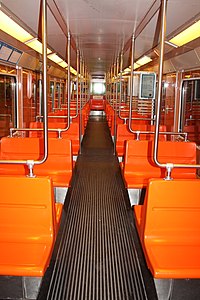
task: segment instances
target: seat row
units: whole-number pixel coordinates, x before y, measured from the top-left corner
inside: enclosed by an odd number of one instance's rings
[[[134,209],[135,222],[138,234],[146,261],[148,267],[155,278],[200,278],[200,264],[199,260],[200,244],[200,203],[198,197],[200,193],[200,182],[196,174],[196,168],[191,166],[196,164],[196,143],[192,142],[175,141],[167,140],[167,136],[164,134],[159,135],[158,152],[158,161],[163,164],[170,163],[172,167],[175,164],[183,164],[190,165],[190,167],[179,168],[172,168],[171,178],[166,177],[166,168],[161,168],[156,165],[153,158],[154,145],[152,132],[155,129],[147,122],[142,121],[132,126],[132,130],[139,131],[133,134],[129,131],[126,124],[117,123],[116,152],[118,156],[123,156],[123,160],[121,166],[122,175],[124,179],[125,186],[128,190]],[[113,112],[109,106],[107,112],[108,124],[113,121]],[[159,131],[166,131],[166,126],[161,126]],[[189,126],[184,130],[189,132]],[[190,128],[191,132],[195,128]]]
[[[0,275],[31,276],[43,276],[49,264],[60,223],[63,205],[67,189],[70,185],[73,171],[73,156],[77,155],[79,150],[79,125],[77,116],[77,121],[72,123],[68,132],[63,133],[63,138],[58,138],[56,131],[48,131],[48,156],[46,160],[43,164],[35,164],[33,168],[33,177],[29,177],[29,164],[43,158],[44,152],[42,131],[35,131],[30,129],[42,129],[42,122],[34,122],[30,124],[29,137],[5,137],[1,139],[0,146],[0,160],[12,161],[10,163],[0,164],[0,188],[1,192],[0,205]],[[49,122],[50,128],[65,128],[67,123],[59,122]],[[12,160],[25,160],[28,164],[13,164]],[[89,116],[88,104],[84,111],[83,107],[82,117]],[[81,122],[86,126],[86,118]]]

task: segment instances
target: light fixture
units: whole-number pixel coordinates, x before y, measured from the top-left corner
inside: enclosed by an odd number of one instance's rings
[[[63,60],[63,59],[59,57],[56,53],[55,53],[48,55],[48,58],[54,62],[58,64],[62,62]]]
[[[65,68],[69,65],[64,61],[58,63],[61,67]]]
[[[181,46],[199,37],[200,37],[200,20],[198,21],[184,30],[180,33],[168,41],[171,43],[178,46]]]
[[[127,68],[125,68],[123,72],[125,73],[129,73],[131,70],[131,68],[129,67]]]
[[[76,76],[77,75],[77,71],[72,67],[70,67],[70,72]]]
[[[26,42],[25,43],[25,44],[39,53],[42,54],[42,43],[40,41],[39,42],[37,38],[35,38],[30,40]],[[51,50],[47,48],[47,54],[53,53],[52,52]]]
[[[143,56],[143,57],[136,61],[136,64],[140,66],[139,67],[144,65],[152,61],[152,59],[151,58],[147,56]],[[137,66],[136,68],[138,68]]]
[[[0,29],[13,37],[18,40],[24,43],[25,42],[29,40],[33,39],[33,36],[30,34],[19,25],[13,20],[4,13],[1,10],[0,12]]]
[[[140,66],[137,61],[136,63],[135,61],[134,66],[134,70],[140,67]],[[131,70],[131,66],[129,66],[130,71]]]

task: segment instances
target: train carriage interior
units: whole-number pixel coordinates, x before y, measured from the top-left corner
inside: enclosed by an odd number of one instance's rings
[[[200,300],[200,91],[200,0],[36,0],[0,0],[0,299],[23,300]]]

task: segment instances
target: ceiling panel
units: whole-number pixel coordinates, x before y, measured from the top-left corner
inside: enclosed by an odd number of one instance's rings
[[[90,71],[93,72],[97,69],[103,72],[107,71],[115,59],[124,44],[128,41],[138,25],[156,0],[60,0],[47,0],[56,4],[63,18],[82,53]],[[200,18],[200,0],[168,0],[167,17],[167,36],[170,37],[176,29],[196,18]],[[40,0],[2,0],[1,2],[29,27],[37,34],[39,17]],[[48,9],[48,42],[51,47],[63,57],[65,57],[66,49],[66,38],[50,11]],[[155,15],[150,22],[137,39],[136,44],[136,59],[151,49],[153,41],[158,15]],[[130,63],[130,55],[128,50],[124,58],[124,67]],[[74,67],[76,61],[75,54],[73,51],[72,59]]]
[[[176,70],[181,71],[187,70],[190,69],[199,67],[200,61],[194,50],[190,51],[181,55],[175,57],[171,59],[171,61],[174,66]]]
[[[56,0],[57,5],[68,25],[70,30],[82,52],[89,69],[92,73],[97,68],[102,68],[102,72],[108,70],[109,66],[112,64],[122,47],[130,37],[139,23],[154,1],[152,0],[104,0],[101,1],[97,0],[70,0],[66,1],[62,0]]]
[[[48,24],[47,28],[48,44],[61,56],[65,59],[66,57],[66,47],[67,41],[65,36],[54,17],[49,9],[47,11],[47,24]]]
[[[168,0],[167,13],[167,30],[166,34],[169,35],[173,32],[176,30],[174,29],[181,27],[181,26],[189,21],[195,17],[193,16],[199,15],[198,19],[200,16],[200,0],[170,0],[169,2]]]
[[[38,32],[39,8],[40,8],[40,0],[32,0],[34,1],[26,0],[1,0],[2,3],[9,9],[21,20],[36,33]]]

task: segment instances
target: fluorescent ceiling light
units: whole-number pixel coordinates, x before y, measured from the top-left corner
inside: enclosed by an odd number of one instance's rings
[[[77,71],[72,67],[70,67],[70,72],[75,75],[77,75]]]
[[[34,37],[30,34],[25,30],[9,17],[1,11],[0,12],[0,29],[18,40],[24,43],[25,42],[32,39]]]
[[[48,58],[54,62],[58,64],[62,62],[64,60],[58,56],[58,55],[54,53],[49,55],[48,54]]]
[[[131,66],[127,67],[129,68],[124,69],[123,73],[124,72],[127,73],[131,72]],[[139,67],[141,66],[136,63],[134,63],[134,70],[138,68]]]
[[[181,46],[199,37],[200,37],[200,20],[190,26],[186,29],[171,39],[170,40],[169,42],[174,44],[178,46]]]
[[[59,63],[58,63],[61,67],[65,68],[69,65],[64,61],[63,61]]]
[[[42,44],[41,42],[36,39],[38,38],[35,38],[31,40],[26,42],[25,44],[28,45],[28,46],[41,54],[42,54]],[[47,54],[50,54],[52,51],[51,50],[47,48]]]
[[[135,64],[134,62],[134,70],[140,67],[140,66],[137,61]],[[130,71],[131,70],[131,66],[129,66]]]
[[[129,67],[123,70],[125,71],[122,72],[129,73],[131,71],[130,67]]]
[[[144,56],[135,62],[137,63],[135,64],[139,65],[137,68],[148,63],[152,61],[152,59],[151,58],[147,56]]]

